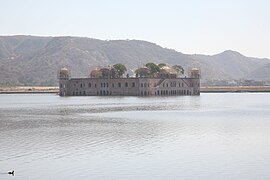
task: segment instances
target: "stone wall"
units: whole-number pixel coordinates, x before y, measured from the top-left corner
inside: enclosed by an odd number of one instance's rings
[[[150,96],[157,95],[155,96],[168,95],[200,95],[200,78],[170,78],[166,79],[156,78],[74,78],[72,79],[60,79],[59,84],[60,96]]]

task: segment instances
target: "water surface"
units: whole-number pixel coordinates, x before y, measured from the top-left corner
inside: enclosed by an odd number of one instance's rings
[[[164,97],[61,97],[50,94],[0,94],[0,179],[270,179],[270,93],[225,93],[223,94],[203,94],[199,96]],[[6,171],[15,169],[15,176],[6,175]]]

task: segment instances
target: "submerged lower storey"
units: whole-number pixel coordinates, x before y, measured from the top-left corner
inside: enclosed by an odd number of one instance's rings
[[[59,84],[59,95],[62,96],[153,96],[186,95],[200,95],[200,78],[174,78],[170,79],[156,78],[116,78],[112,79],[102,78],[74,78],[72,79],[60,79]]]

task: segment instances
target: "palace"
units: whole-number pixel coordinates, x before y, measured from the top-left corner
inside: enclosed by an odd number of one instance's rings
[[[178,77],[174,73],[161,74],[157,76],[151,77],[143,77],[136,75],[136,77],[113,77],[109,75],[107,76],[96,76],[93,70],[89,78],[71,78],[71,74],[69,70],[63,67],[58,74],[59,82],[59,95],[62,96],[170,96],[193,95],[200,95],[200,77],[199,70],[196,68],[191,69],[189,77]]]

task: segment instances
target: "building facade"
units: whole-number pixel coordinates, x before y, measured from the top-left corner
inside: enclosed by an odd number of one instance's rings
[[[66,68],[60,70],[59,77],[59,95],[62,96],[169,96],[192,95],[200,95],[200,77],[198,69],[192,69],[191,76],[183,78],[174,77],[153,77],[155,78],[145,77],[113,78],[71,78],[70,73]]]

